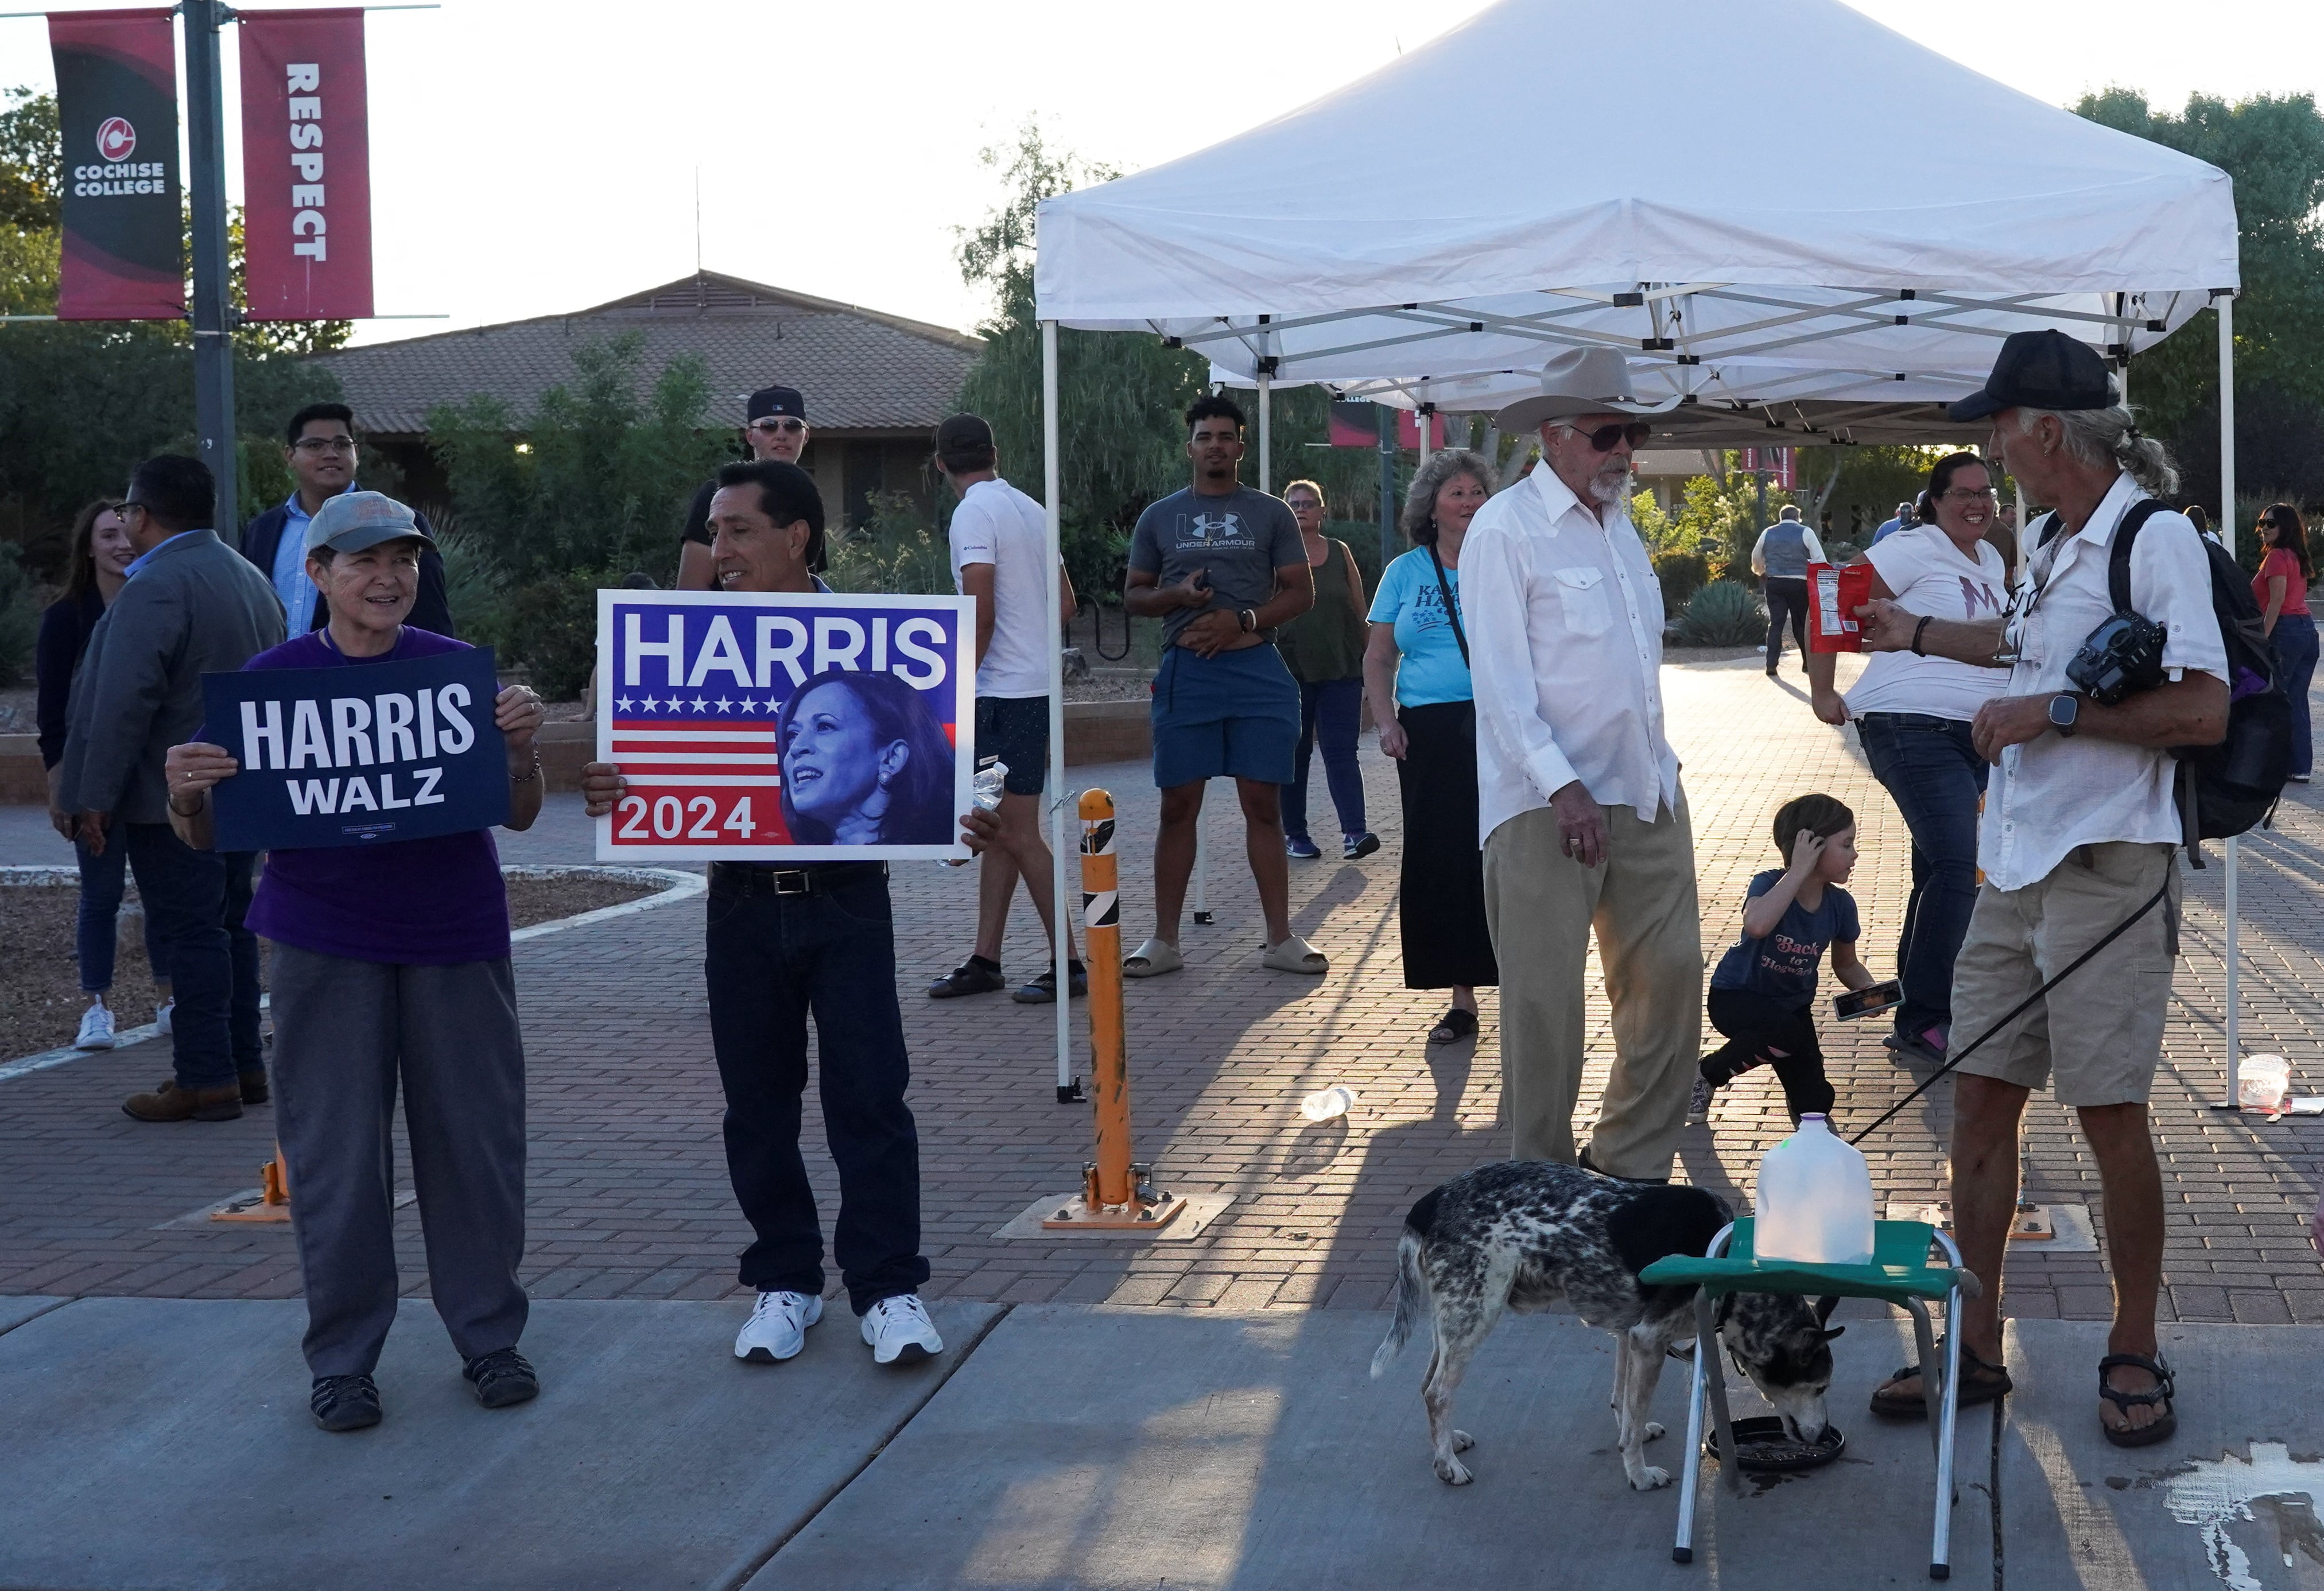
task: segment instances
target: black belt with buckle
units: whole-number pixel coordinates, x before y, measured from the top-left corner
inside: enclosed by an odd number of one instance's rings
[[[763,889],[777,896],[804,896],[873,878],[886,878],[889,866],[883,861],[824,863],[788,869],[761,863],[717,861],[712,867],[714,882],[722,882],[748,890]]]

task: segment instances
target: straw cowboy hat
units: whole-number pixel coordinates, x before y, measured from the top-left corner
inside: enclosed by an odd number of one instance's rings
[[[1541,395],[1521,400],[1496,412],[1493,423],[1497,431],[1522,434],[1552,421],[1596,413],[1660,414],[1676,407],[1681,400],[1677,394],[1655,402],[1638,399],[1628,363],[1620,352],[1609,347],[1573,348],[1552,357],[1541,369]]]

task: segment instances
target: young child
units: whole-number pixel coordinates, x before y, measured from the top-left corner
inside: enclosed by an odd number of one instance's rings
[[[1774,1066],[1795,1125],[1803,1113],[1830,1113],[1836,1095],[1826,1078],[1813,1019],[1818,963],[1829,946],[1834,975],[1850,990],[1876,981],[1857,956],[1859,922],[1856,902],[1842,887],[1857,861],[1854,814],[1844,804],[1824,794],[1811,794],[1787,802],[1776,814],[1773,830],[1779,854],[1788,856],[1789,868],[1761,872],[1749,884],[1740,939],[1724,953],[1711,978],[1706,1004],[1711,1024],[1729,1042],[1702,1057],[1688,1114],[1695,1120],[1707,1115],[1713,1091],[1744,1071],[1763,1063]]]

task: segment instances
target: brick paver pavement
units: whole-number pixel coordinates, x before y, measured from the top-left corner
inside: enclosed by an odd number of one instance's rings
[[[1001,998],[930,1003],[919,987],[964,954],[973,915],[973,874],[920,864],[899,869],[896,888],[901,985],[915,1065],[932,1290],[957,1297],[1228,1307],[1378,1307],[1387,1296],[1402,1211],[1438,1180],[1502,1154],[1493,1000],[1477,1042],[1432,1053],[1423,1040],[1441,997],[1402,989],[1394,905],[1400,831],[1392,771],[1368,743],[1363,760],[1381,852],[1365,861],[1294,864],[1296,924],[1334,963],[1321,981],[1262,971],[1257,915],[1229,802],[1214,805],[1213,927],[1187,929],[1188,971],[1129,990],[1137,1146],[1173,1189],[1233,1192],[1234,1206],[1199,1242],[1153,1246],[998,1240],[991,1234],[1036,1197],[1072,1187],[1089,1149],[1089,1111],[1054,1103],[1050,1013]],[[530,1062],[530,1284],[540,1296],[701,1298],[733,1291],[733,1256],[748,1236],[726,1190],[700,968],[703,905],[695,901],[521,945],[516,963]],[[284,1230],[166,1223],[254,1182],[271,1139],[267,1109],[226,1126],[146,1127],[120,1116],[117,1099],[167,1070],[151,1045],[0,1082],[0,1292],[283,1297],[297,1292],[296,1265]],[[2305,1239],[2324,1121],[2264,1121],[2209,1111],[2223,1073],[2220,869],[2194,876],[2156,1117],[2172,1206],[2166,1307],[2182,1320],[2324,1321],[2324,1270]],[[1750,874],[1774,859],[1765,823],[1782,798],[1819,787],[1849,799],[1861,816],[1868,961],[1886,973],[1909,867],[1904,828],[1847,736],[1813,722],[1794,672],[1775,685],[1750,661],[1672,666],[1665,678],[1697,829],[1708,949],[1718,953]],[[2275,831],[2244,846],[2246,1050],[2281,1049],[2319,1086],[2317,997],[2324,979],[2324,819],[2298,788]],[[1711,1125],[1687,1132],[1681,1174],[1739,1200],[1784,1119],[1773,1080],[1757,1072],[1722,1095]],[[2109,1301],[2098,1255],[2013,1255],[2006,1306],[2019,1315],[2102,1317]],[[1884,1199],[1940,1193],[1947,1084],[1868,1145]],[[2044,1200],[2088,1201],[2103,1232],[2094,1171],[2068,1113],[2043,1097],[2030,1113],[2029,1186]],[[1141,766],[1075,771],[1111,786],[1122,808],[1125,937],[1133,943],[1150,927],[1149,847],[1155,797]],[[1842,1126],[1867,1121],[1912,1086],[1865,1025],[1828,1032]],[[1296,1110],[1303,1093],[1337,1081],[1361,1096],[1351,1118],[1308,1125]],[[416,1210],[399,1216],[409,1291],[425,1292]],[[1037,968],[1031,917],[1020,906],[1007,959],[1013,975]],[[829,1219],[835,1190],[810,1099],[810,1160]],[[1602,1000],[1592,1007],[1591,1043],[1602,1066],[1609,1032]]]

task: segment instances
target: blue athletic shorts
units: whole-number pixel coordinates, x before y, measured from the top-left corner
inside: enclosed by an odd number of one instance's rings
[[[1204,658],[1182,647],[1168,648],[1154,683],[1151,713],[1155,784],[1168,788],[1213,777],[1231,777],[1279,785],[1294,783],[1301,720],[1300,689],[1273,644],[1262,644]]]

